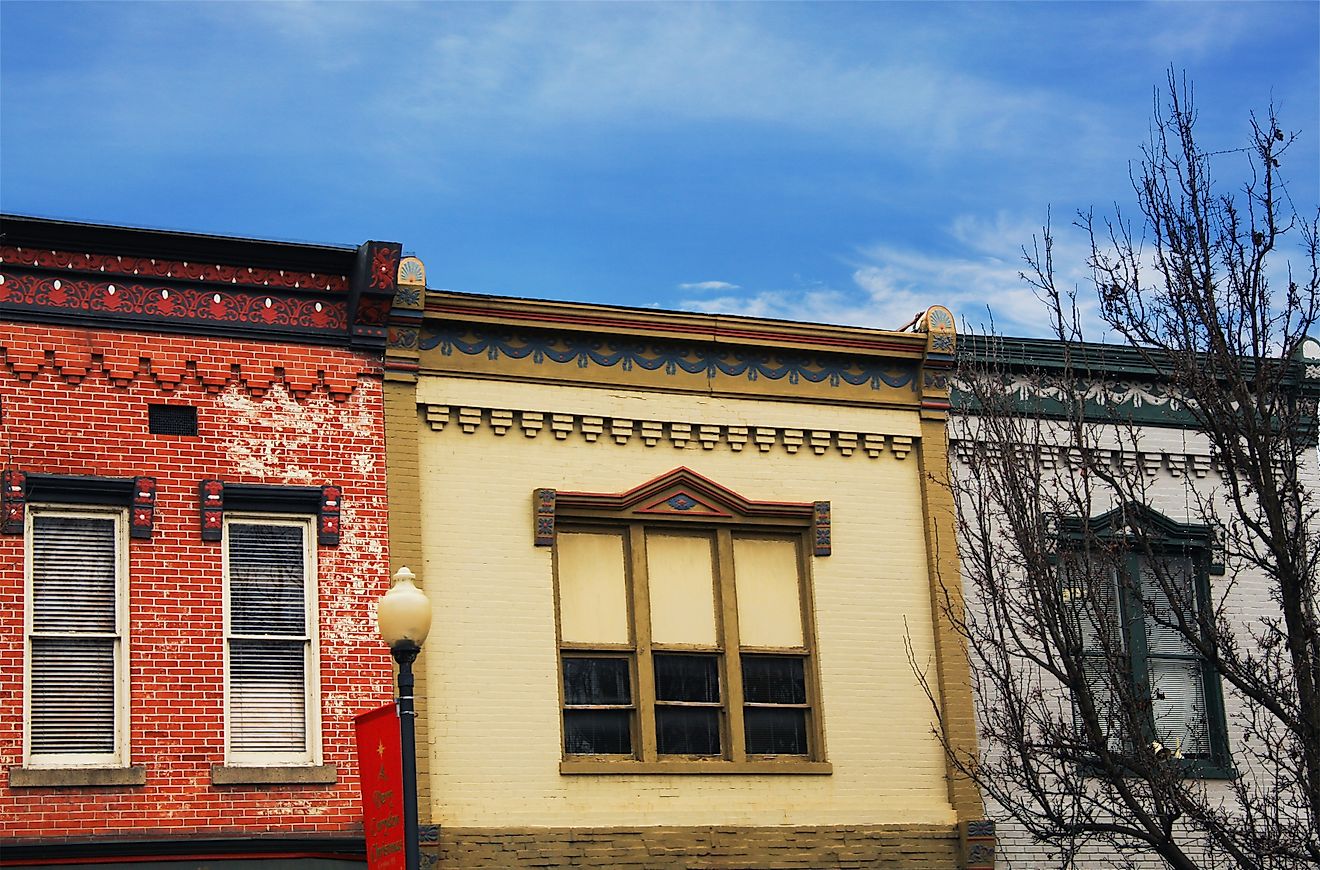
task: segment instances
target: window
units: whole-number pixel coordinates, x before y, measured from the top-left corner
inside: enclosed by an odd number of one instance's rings
[[[125,708],[127,704],[126,631],[126,512],[117,510],[48,507],[32,505],[27,515],[27,718],[25,734],[26,765],[33,767],[128,767],[129,760]]]
[[[1068,552],[1060,564],[1067,597],[1075,604],[1085,675],[1097,702],[1100,725],[1112,749],[1123,750],[1138,741],[1147,745],[1157,743],[1191,772],[1206,776],[1230,775],[1222,696],[1217,672],[1188,639],[1208,607],[1209,533],[1202,527],[1178,525],[1142,507],[1137,512],[1148,521],[1140,534],[1120,535],[1111,532],[1112,515],[1090,524],[1100,532],[1093,549]],[[1124,709],[1139,711],[1138,717],[1124,716]]]
[[[226,762],[231,765],[312,765],[320,763],[319,706],[315,701],[318,683],[315,553],[311,543],[311,518],[270,516],[246,517],[226,516],[224,527],[226,666]]]
[[[743,524],[730,515],[725,522],[667,522],[657,517],[615,523],[569,523],[556,530],[555,551],[562,680],[563,772],[638,772],[701,768],[719,772],[828,772],[822,747],[805,550],[808,530]]]

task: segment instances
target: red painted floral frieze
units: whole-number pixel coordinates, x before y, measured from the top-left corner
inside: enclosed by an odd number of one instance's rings
[[[0,303],[32,308],[70,310],[145,317],[323,330],[346,330],[347,314],[344,303],[256,293],[247,288],[237,292],[206,288],[170,287],[137,283],[26,275],[2,274],[0,278]]]
[[[129,276],[133,275],[273,288],[341,292],[347,291],[348,281],[346,276],[203,263],[45,250],[0,245],[0,262],[28,267],[96,272]]]

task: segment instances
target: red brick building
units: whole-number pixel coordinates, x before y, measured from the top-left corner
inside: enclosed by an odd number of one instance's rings
[[[0,221],[0,461],[4,474],[0,569],[0,865],[154,860],[185,868],[262,858],[279,866],[334,866],[361,859],[363,845],[351,717],[391,698],[390,655],[375,633],[372,603],[389,583],[381,367],[386,316],[395,288],[400,246],[370,241],[357,249],[288,244],[7,217]]]

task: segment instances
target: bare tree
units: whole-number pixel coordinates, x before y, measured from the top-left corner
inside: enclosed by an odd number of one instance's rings
[[[1089,289],[1063,286],[1055,273],[1053,235],[1048,227],[1024,254],[1027,280],[1035,287],[1054,328],[1049,345],[978,335],[964,342],[958,381],[962,401],[950,428],[957,457],[950,481],[959,505],[959,541],[968,609],[948,614],[969,645],[982,743],[980,757],[952,756],[1001,814],[1057,850],[1065,867],[1090,848],[1123,865],[1157,857],[1174,868],[1320,866],[1320,636],[1317,632],[1317,566],[1320,532],[1314,498],[1316,390],[1300,358],[1320,302],[1319,216],[1300,217],[1280,174],[1292,137],[1282,131],[1272,107],[1262,119],[1252,115],[1250,144],[1240,151],[1208,153],[1197,146],[1192,88],[1170,72],[1167,92],[1157,95],[1149,144],[1131,174],[1142,219],[1081,214],[1076,224],[1090,236]],[[1137,419],[1115,398],[1135,391],[1157,396],[1167,420]],[[1169,458],[1167,442],[1176,417],[1178,437],[1207,453],[1210,467]],[[1211,169],[1232,162],[1249,167],[1242,189],[1222,193]],[[1097,310],[1112,343],[1084,342],[1085,310]]]

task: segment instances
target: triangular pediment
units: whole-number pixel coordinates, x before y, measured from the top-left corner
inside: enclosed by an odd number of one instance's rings
[[[813,503],[776,502],[752,500],[686,467],[679,467],[626,491],[617,493],[599,493],[558,491],[557,496],[559,509],[573,507],[627,514],[683,516],[732,519],[761,517],[808,518],[812,516]]]

